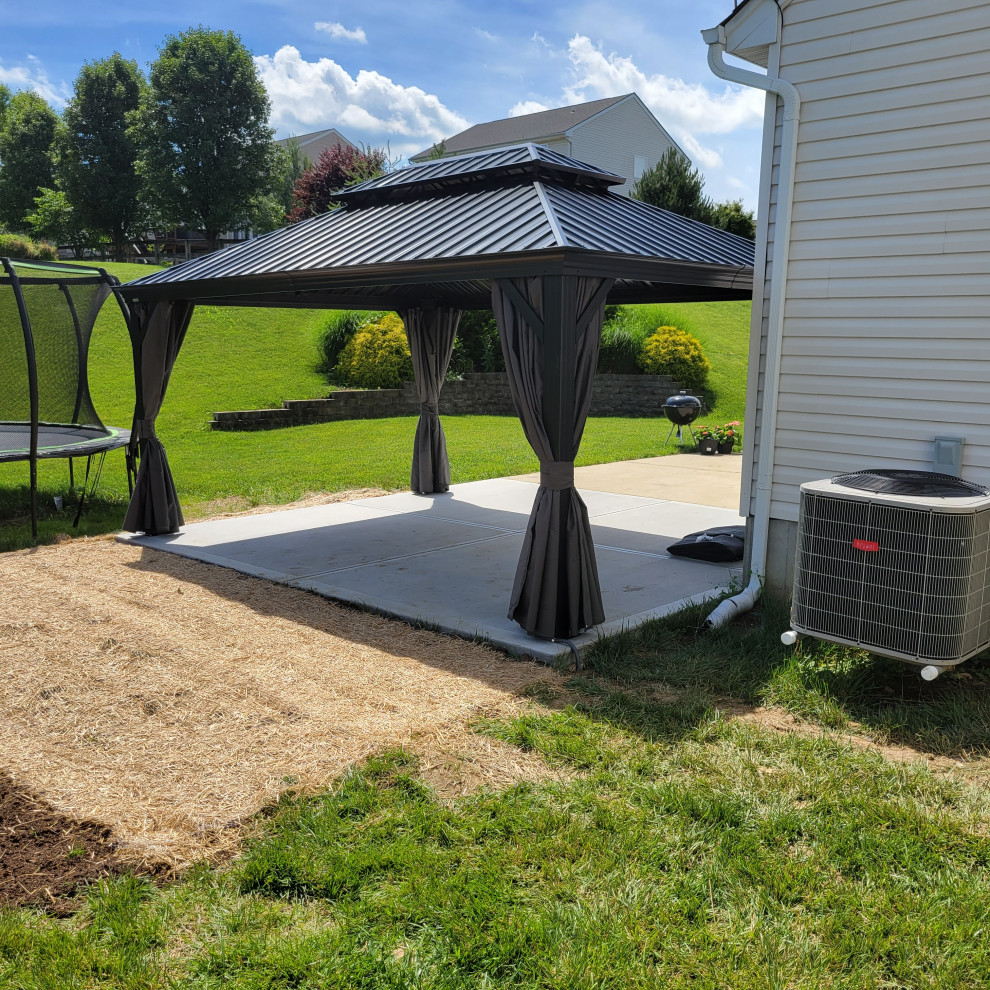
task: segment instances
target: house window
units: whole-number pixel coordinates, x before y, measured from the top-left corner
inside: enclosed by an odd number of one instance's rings
[[[637,179],[641,178],[644,173],[647,169],[647,160],[645,156],[636,155],[634,158],[633,178]]]

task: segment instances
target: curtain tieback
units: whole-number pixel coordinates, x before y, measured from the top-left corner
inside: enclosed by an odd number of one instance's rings
[[[553,490],[561,490],[574,487],[574,461],[549,461],[540,463],[540,486]]]
[[[156,437],[155,426],[156,419],[138,419],[135,424],[135,435],[137,439],[150,439]]]
[[[421,403],[421,413],[425,415],[439,415],[438,405],[438,401],[427,401]]]

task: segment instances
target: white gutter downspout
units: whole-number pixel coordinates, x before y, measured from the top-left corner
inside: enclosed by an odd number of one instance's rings
[[[760,595],[767,562],[773,468],[778,401],[785,292],[789,255],[794,177],[800,104],[800,97],[794,86],[785,80],[726,64],[723,60],[726,43],[725,27],[721,26],[702,32],[703,39],[709,45],[708,62],[713,73],[720,78],[776,94],[783,101],[783,121],[771,273],[771,288],[757,472],[757,485],[753,524],[749,583],[741,593],[722,602],[706,619],[705,626],[714,629],[753,608]],[[778,44],[782,28],[782,18],[778,7]]]

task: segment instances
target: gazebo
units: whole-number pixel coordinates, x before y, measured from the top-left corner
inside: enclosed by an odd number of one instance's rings
[[[196,304],[396,310],[405,322],[422,409],[414,442],[411,488],[420,493],[444,492],[449,487],[449,467],[437,403],[463,310],[492,308],[499,329],[511,392],[528,440],[540,460],[541,476],[512,590],[508,614],[531,635],[548,639],[567,638],[605,619],[586,507],[574,486],[574,462],[588,413],[605,304],[751,298],[754,248],[750,241],[610,192],[623,178],[531,144],[429,162],[373,179],[338,193],[340,208],[229,249],[125,284],[119,291],[127,305],[136,372],[135,436],[140,448],[140,469],[123,528],[153,535],[177,531],[183,520],[164,447],[154,431],[170,376]]]

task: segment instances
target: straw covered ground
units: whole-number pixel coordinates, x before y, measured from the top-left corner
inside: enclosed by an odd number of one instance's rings
[[[107,536],[0,555],[0,768],[13,784],[57,814],[110,827],[118,856],[138,867],[178,866],[237,848],[243,822],[285,790],[327,786],[353,763],[387,747],[403,746],[421,755],[425,775],[441,794],[453,796],[483,785],[499,787],[521,778],[538,779],[551,772],[540,758],[470,731],[473,719],[514,714],[526,705],[521,689],[556,676],[544,667],[508,659],[484,645],[461,641],[328,602],[314,595],[176,556],[119,545]]]

